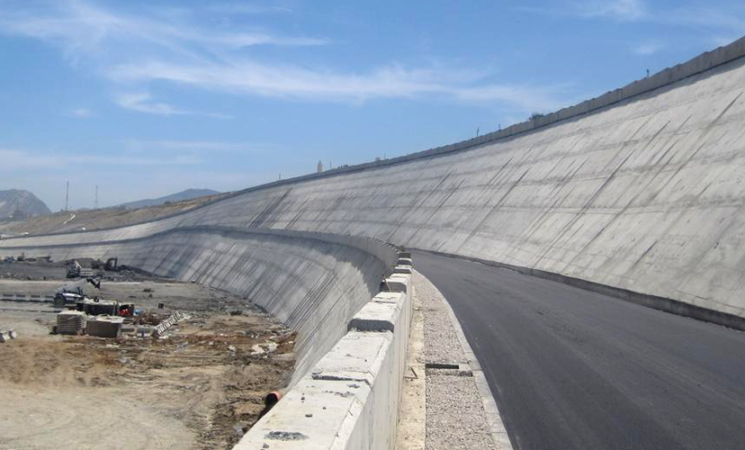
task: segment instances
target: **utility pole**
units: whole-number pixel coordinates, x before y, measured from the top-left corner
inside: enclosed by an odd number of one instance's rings
[[[65,212],[69,210],[69,181],[67,181],[66,190],[65,208]]]
[[[98,209],[99,207],[99,202],[98,189],[98,185],[96,185],[95,188],[95,196],[94,209]]]
[[[479,137],[480,131],[480,127],[477,127],[476,133],[476,137]]]

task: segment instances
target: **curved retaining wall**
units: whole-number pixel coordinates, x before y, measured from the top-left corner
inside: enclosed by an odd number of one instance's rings
[[[177,227],[205,225],[304,231],[365,236],[412,247],[484,260],[603,286],[638,295],[671,300],[690,307],[707,309],[736,318],[745,317],[745,301],[740,294],[745,285],[745,243],[741,232],[745,218],[745,185],[741,175],[745,170],[745,38],[734,43],[600,97],[531,122],[465,142],[391,160],[352,167],[253,188],[190,212],[155,222],[120,229],[90,233],[104,240],[140,237]],[[7,240],[2,246],[76,242],[81,235],[63,235]]]
[[[298,356],[293,379],[293,385],[346,333],[346,323],[378,292],[381,275],[388,274],[397,261],[396,248],[373,240],[343,236],[326,236],[315,233],[269,231],[250,232],[224,227],[195,227],[168,231],[144,238],[119,241],[28,247],[24,249],[28,256],[51,256],[55,260],[90,257],[104,260],[116,256],[120,262],[158,275],[218,288],[247,297],[299,333],[295,348]],[[18,255],[16,251],[0,249],[0,256]]]

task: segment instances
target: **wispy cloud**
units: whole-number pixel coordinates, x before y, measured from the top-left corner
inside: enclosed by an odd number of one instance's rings
[[[157,17],[133,16],[111,11],[80,0],[62,0],[54,2],[24,2],[15,7],[7,7],[0,19],[0,31],[46,40],[63,47],[70,53],[86,53],[98,51],[106,44],[114,44],[124,42],[146,44],[189,55],[198,55],[189,45],[201,45],[217,49],[221,47],[238,48],[260,45],[280,45],[293,46],[322,45],[327,43],[326,39],[297,36],[276,35],[259,30],[235,32],[212,28],[207,29],[189,22],[175,23]]]
[[[632,53],[641,56],[649,56],[657,53],[665,48],[665,44],[657,41],[650,41],[648,42],[643,42],[637,45],[631,49]]]
[[[56,169],[79,165],[114,166],[157,166],[190,165],[202,164],[204,160],[196,155],[192,154],[169,155],[168,157],[124,156],[104,156],[96,154],[83,154],[79,153],[61,155],[49,152],[31,151],[4,148],[0,148],[0,172],[11,172],[22,169],[40,170],[45,169]]]
[[[575,4],[574,7],[576,13],[581,16],[589,18],[600,17],[610,18],[621,21],[632,21],[639,20],[647,16],[648,10],[646,3],[642,0],[591,0],[584,2]]]
[[[180,109],[166,103],[153,101],[152,96],[147,92],[130,92],[118,94],[115,98],[116,103],[123,108],[144,113],[167,116],[178,115],[183,115],[190,114],[190,111]]]
[[[605,19],[626,22],[648,22],[673,26],[706,28],[733,31],[740,33],[745,33],[745,6],[730,5],[714,6],[690,5],[683,3],[679,3],[672,7],[665,8],[653,7],[645,0],[564,0],[547,7],[516,7],[515,10],[533,14],[539,14],[560,17],[573,17],[589,19]]]
[[[146,151],[169,152],[187,152],[193,154],[220,153],[248,153],[255,154],[264,152],[268,150],[276,150],[276,146],[246,142],[203,141],[163,140],[139,140],[133,139],[125,142],[124,147],[127,151],[137,153]]]
[[[286,6],[249,3],[233,3],[231,4],[216,4],[207,6],[205,9],[210,12],[222,14],[236,15],[279,14],[285,14],[293,12],[292,8]]]
[[[149,92],[139,91],[120,93],[115,96],[115,102],[122,108],[142,113],[164,116],[192,115],[206,117],[219,120],[229,120],[233,118],[231,115],[213,112],[206,112],[182,109],[174,106],[168,103],[156,101]]]
[[[0,172],[12,172],[21,169],[40,169],[60,167],[63,163],[63,158],[53,155],[39,155],[35,153],[31,153],[14,149],[0,148]]]
[[[412,98],[429,95],[442,96],[465,102],[504,101],[527,110],[550,109],[563,102],[557,101],[558,93],[544,88],[476,83],[484,75],[477,75],[473,72],[459,70],[409,69],[397,65],[379,68],[365,74],[343,73],[319,69],[310,69],[291,65],[281,66],[268,65],[248,60],[234,60],[229,63],[193,64],[179,64],[160,61],[151,61],[135,65],[128,64],[114,67],[108,74],[112,79],[121,82],[142,82],[165,81],[193,87],[237,94],[249,94],[279,98],[361,102],[379,98]]]
[[[513,9],[527,13],[561,17],[601,18],[619,21],[635,21],[640,20],[648,16],[649,12],[647,5],[644,0],[565,0],[560,2],[552,3],[551,6],[542,7],[518,6]]]
[[[91,110],[86,108],[76,108],[69,111],[68,115],[72,117],[84,119],[95,117],[95,113]]]
[[[723,31],[736,33],[740,37],[745,31],[745,6],[741,5],[736,9],[728,10],[697,6],[682,6],[669,11],[659,13],[654,16],[653,20],[663,23],[689,27],[693,27],[716,30],[721,33]]]
[[[307,47],[329,44],[324,38],[275,34],[261,29],[233,31],[196,26],[184,18],[184,13],[165,21],[166,12],[137,17],[100,7],[82,0],[63,0],[44,4],[47,8],[25,7],[12,8],[16,12],[0,17],[0,32],[17,34],[42,40],[61,47],[70,60],[78,64],[90,62],[94,69],[113,83],[115,104],[128,110],[167,117],[198,115],[219,119],[231,118],[225,113],[195,111],[158,98],[150,93],[155,81],[176,84],[197,90],[216,91],[236,95],[247,95],[302,100],[358,103],[381,98],[417,99],[436,97],[458,102],[482,103],[488,101],[504,102],[514,109],[531,110],[546,110],[564,102],[557,101],[558,93],[549,89],[524,85],[517,86],[488,82],[488,72],[451,67],[410,67],[400,64],[386,64],[364,70],[336,69],[323,65],[283,63],[274,58],[269,62],[248,54],[240,49],[262,45]],[[252,7],[236,4],[223,7],[252,11]]]

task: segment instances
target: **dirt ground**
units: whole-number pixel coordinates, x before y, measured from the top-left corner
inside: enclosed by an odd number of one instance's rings
[[[166,315],[179,310],[191,317],[173,327],[161,338],[131,336],[115,339],[48,334],[57,317],[51,304],[0,300],[0,329],[15,329],[19,337],[0,346],[0,450],[51,449],[229,449],[256,420],[263,406],[263,396],[271,390],[284,387],[289,380],[294,363],[293,347],[295,335],[244,299],[194,284],[142,279],[138,281],[103,282],[101,291],[86,288],[86,294],[135,303],[140,308]],[[0,291],[35,295],[52,294],[64,280],[34,281],[4,278],[0,283]],[[41,270],[33,276],[51,277],[51,272]],[[158,303],[165,303],[165,309],[157,309]]]

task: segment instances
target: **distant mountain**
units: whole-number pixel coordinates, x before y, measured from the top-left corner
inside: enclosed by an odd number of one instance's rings
[[[33,217],[51,214],[50,210],[46,204],[29,191],[12,189],[13,190],[0,191],[0,219],[11,219],[20,220]]]
[[[146,199],[122,204],[118,206],[128,209],[136,209],[151,206],[155,206],[164,204],[168,202],[177,202],[194,199],[201,197],[214,195],[220,192],[208,189],[188,189],[181,192],[159,198],[151,199]]]

